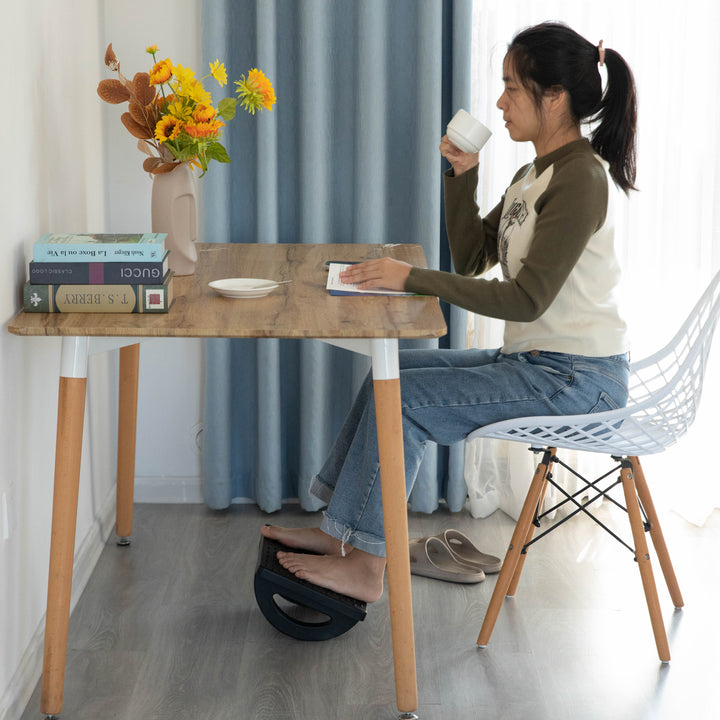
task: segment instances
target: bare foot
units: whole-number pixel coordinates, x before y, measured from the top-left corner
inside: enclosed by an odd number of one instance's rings
[[[383,579],[386,561],[384,557],[377,556],[355,549],[351,554],[345,557],[334,555],[321,556],[286,552],[278,552],[277,556],[281,565],[299,578],[328,589],[367,602],[376,602],[383,594]]]
[[[342,555],[342,545],[341,541],[325,533],[318,528],[287,528],[270,525],[266,525],[261,528],[261,532],[264,536],[277,541],[289,547],[318,553],[322,555]],[[345,554],[354,549],[349,545],[345,544]]]

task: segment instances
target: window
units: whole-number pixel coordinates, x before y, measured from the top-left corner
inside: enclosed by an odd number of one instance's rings
[[[616,247],[624,269],[623,310],[630,327],[634,357],[639,359],[669,340],[720,265],[720,49],[716,37],[720,21],[720,4],[689,0],[680,7],[669,0],[658,0],[650,11],[642,3],[617,0],[589,3],[572,0],[473,0],[473,94],[471,111],[494,132],[481,154],[478,200],[483,213],[494,207],[516,170],[535,156],[531,145],[512,143],[494,104],[502,91],[502,62],[507,45],[518,30],[545,20],[564,21],[589,40],[618,51],[633,69],[638,90],[639,106],[637,191],[627,199],[619,191],[616,207]],[[695,425],[681,445],[684,460],[693,455],[705,458],[703,467],[691,482],[685,469],[682,475],[690,496],[704,496],[707,512],[696,508],[685,513],[701,521],[714,506],[720,506],[720,491],[700,487],[700,475],[717,488],[720,471],[708,472],[711,424],[709,408],[720,396],[720,340],[716,340],[704,391],[704,402]],[[499,326],[478,318],[473,339],[476,344],[499,343]],[[663,456],[666,467],[681,469],[680,452]]]

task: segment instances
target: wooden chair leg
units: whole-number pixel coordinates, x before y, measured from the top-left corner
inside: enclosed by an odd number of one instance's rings
[[[680,608],[684,606],[684,602],[669,554],[656,510],[652,498],[640,461],[638,457],[629,457],[633,470],[637,492],[650,523],[650,535],[671,597],[675,607]]]
[[[546,482],[551,460],[555,453],[555,448],[547,448],[543,454],[543,458],[537,467],[530,486],[499,575],[477,641],[477,646],[486,647],[503,603],[517,568],[525,540],[532,525],[533,518]]]
[[[527,556],[527,552],[521,552],[520,556],[517,563],[516,568],[506,594],[509,597],[514,597],[516,593],[520,578]],[[538,503],[536,509],[536,513],[540,513],[547,489],[548,479],[552,469],[553,459],[551,458],[547,468]],[[525,548],[532,540],[536,527],[533,518],[523,545]]]
[[[670,661],[670,653],[648,549],[639,505],[632,464],[629,460],[623,460],[620,473],[634,542],[636,557],[646,598],[657,649],[660,660],[665,663]]]

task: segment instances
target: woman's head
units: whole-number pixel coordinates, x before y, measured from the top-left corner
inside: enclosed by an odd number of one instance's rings
[[[634,81],[631,71],[621,56],[611,49],[604,50],[602,59],[600,49],[567,26],[556,23],[544,23],[524,30],[517,34],[508,48],[505,63],[511,70],[513,76],[533,98],[537,113],[541,112],[543,101],[554,91],[566,90],[571,123],[598,122],[591,135],[592,144],[597,153],[609,162],[612,178],[626,192],[634,188],[635,174],[635,144],[637,105]],[[601,58],[607,69],[607,86],[604,93],[599,69]]]

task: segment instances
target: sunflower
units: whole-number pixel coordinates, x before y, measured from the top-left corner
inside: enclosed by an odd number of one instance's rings
[[[166,59],[155,64],[150,72],[150,84],[155,85],[164,84],[169,80],[173,73],[173,68],[169,59]]]
[[[217,136],[224,124],[220,119],[208,122],[189,123],[184,127],[184,131],[191,137],[197,139],[203,138],[204,139],[213,138]]]
[[[275,103],[276,99],[273,87],[271,83],[261,70],[255,69],[251,69],[246,79],[243,74],[240,81],[234,82],[238,87],[236,91],[241,97],[241,104],[245,109],[254,114],[257,109],[261,110],[266,109],[272,112],[272,107]]]
[[[156,124],[154,136],[156,140],[161,143],[170,140],[176,139],[182,130],[182,123],[176,118],[167,114]]]
[[[206,122],[212,120],[216,114],[216,110],[212,106],[202,105],[198,105],[195,109],[193,113],[193,117],[195,121],[200,122]]]

